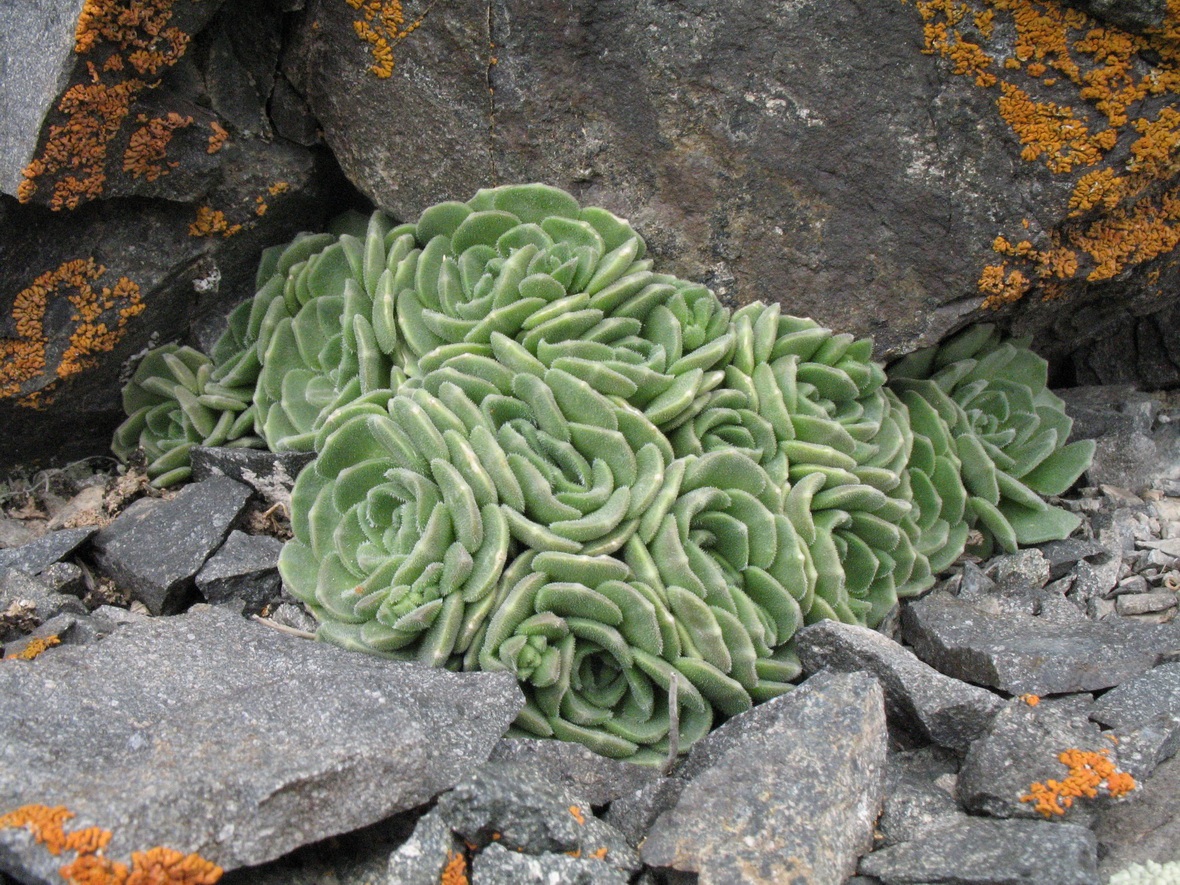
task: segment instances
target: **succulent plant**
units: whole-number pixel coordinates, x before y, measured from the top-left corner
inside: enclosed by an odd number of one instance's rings
[[[900,393],[915,392],[938,414],[949,430],[966,490],[968,518],[985,537],[979,552],[987,553],[996,546],[1012,552],[1021,544],[1033,544],[1067,537],[1081,522],[1077,515],[1050,505],[1041,496],[1063,494],[1089,465],[1096,445],[1089,439],[1066,444],[1073,421],[1065,414],[1063,401],[1047,388],[1048,364],[1021,340],[1004,340],[994,325],[973,326],[941,344],[908,355],[889,369],[890,385]]]
[[[126,461],[141,447],[147,455],[147,473],[156,487],[164,487],[186,479],[191,474],[189,451],[194,445],[257,447],[263,442],[253,435],[254,424],[253,389],[246,387],[230,387],[212,380],[213,366],[210,359],[192,348],[169,344],[151,351],[141,360],[131,380],[123,390],[123,406],[128,417],[113,434],[112,451]]]

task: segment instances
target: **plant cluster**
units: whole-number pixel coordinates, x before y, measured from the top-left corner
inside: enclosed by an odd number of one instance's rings
[[[758,302],[731,312],[705,287],[654,271],[643,240],[625,221],[542,184],[493,188],[427,209],[415,225],[347,217],[329,234],[306,236],[263,257],[258,294],[236,310],[210,358],[175,347],[146,357],[126,395],[130,417],[115,439],[120,455],[142,444],[159,484],[182,479],[188,448],[201,441],[315,451],[318,457],[298,478],[292,496],[292,533],[279,562],[285,584],[320,620],[319,638],[370,653],[463,670],[510,671],[520,680],[528,701],[515,726],[525,733],[578,741],[605,755],[651,762],[687,748],[718,720],[787,691],[800,671],[792,640],[799,627],[824,617],[875,626],[902,597],[919,594],[965,549],[972,527],[1003,547],[1068,535],[1076,523],[1038,497],[1066,489],[1089,461],[1086,445],[1063,446],[1070,422],[1045,386],[1044,363],[1021,344],[1003,343],[990,328],[905,360],[892,380],[871,357],[872,344]]]

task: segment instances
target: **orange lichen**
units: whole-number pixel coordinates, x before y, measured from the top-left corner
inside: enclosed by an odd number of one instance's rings
[[[213,134],[208,138],[207,153],[211,154],[218,153],[228,139],[229,135],[228,131],[217,122],[212,120],[209,127],[213,130]]]
[[[571,805],[568,810],[579,825],[585,825],[585,818],[579,806],[575,805]]]
[[[995,250],[1007,260],[985,266],[977,283],[988,307],[1016,300],[1035,288],[1048,298],[1064,293],[1067,281],[1103,281],[1159,256],[1180,244],[1180,217],[1176,209],[1180,188],[1173,180],[1180,172],[1180,112],[1167,104],[1144,105],[1145,98],[1180,96],[1180,2],[1171,0],[1163,29],[1138,36],[1104,24],[1056,0],[917,0],[925,34],[925,52],[945,58],[954,74],[971,77],[978,86],[995,89],[997,110],[1022,148],[1024,160],[1041,163],[1054,174],[1076,177],[1062,220],[1019,255],[1009,248]],[[1071,89],[1077,100],[1061,102],[1062,89]],[[1036,94],[1045,85],[1058,90],[1046,96]]]
[[[268,206],[263,197],[259,196],[256,199],[255,214],[261,217],[267,212]]]
[[[290,188],[290,184],[285,181],[278,181],[268,187],[268,193],[272,196],[276,196],[288,192]]]
[[[1070,769],[1064,780],[1059,781],[1051,779],[1031,784],[1029,793],[1021,797],[1021,802],[1033,802],[1036,810],[1046,817],[1065,814],[1076,798],[1096,798],[1103,787],[1111,797],[1118,798],[1128,793],[1136,787],[1136,782],[1131,775],[1118,771],[1106,750],[1098,752],[1069,749],[1058,755],[1058,760]]]
[[[22,660],[32,660],[52,646],[60,644],[60,638],[56,635],[49,635],[51,636],[34,638],[19,652],[8,655],[4,659],[9,660],[19,659]]]
[[[1023,694],[1018,697],[1030,707],[1036,707],[1040,702],[1040,696],[1033,694]]]
[[[64,824],[75,816],[63,806],[26,805],[0,817],[0,828],[24,828],[55,857],[66,850],[78,854],[75,859],[59,868],[59,874],[70,885],[215,885],[223,875],[222,869],[196,853],[185,855],[170,848],[160,847],[132,854],[130,868],[101,854],[109,845],[112,835],[110,831],[97,827],[90,827],[69,833],[64,832]]]
[[[193,121],[192,116],[183,116],[174,111],[161,118],[149,118],[145,115],[138,115],[138,121],[143,125],[132,133],[123,156],[123,170],[137,177],[142,176],[152,182],[168,171],[161,163],[165,158],[168,145],[175,130],[189,126]],[[175,168],[178,164],[175,160],[167,164],[168,168]]]
[[[219,234],[226,238],[241,232],[242,224],[230,224],[223,212],[207,206],[200,206],[197,210],[196,220],[189,227],[189,235],[194,237],[203,236],[215,236]]]
[[[448,851],[448,861],[441,875],[440,885],[469,885],[469,880],[467,874],[467,863],[465,855],[461,852]]]
[[[22,405],[34,405],[29,399],[50,371],[59,379],[68,378],[93,364],[93,355],[111,350],[122,337],[127,321],[145,308],[138,285],[123,276],[110,288],[93,285],[106,271],[105,267],[88,258],[66,261],[55,270],[44,273],[15,297],[12,312],[16,333],[16,338],[0,338],[0,398],[23,396]],[[73,307],[72,321],[76,324],[65,349],[59,354],[52,354],[45,328],[46,311],[63,295]]]
[[[589,857],[600,860],[605,860],[609,850],[606,846],[600,848],[588,855]]]
[[[400,0],[344,0],[349,6],[361,13],[362,18],[354,21],[354,29],[358,37],[370,45],[373,62],[369,70],[379,78],[391,77],[394,66],[393,47],[419,27],[425,18],[425,13],[415,21],[407,25],[405,15]]]

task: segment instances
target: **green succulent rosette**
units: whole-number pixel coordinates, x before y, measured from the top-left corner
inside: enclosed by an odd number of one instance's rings
[[[939,345],[911,354],[889,368],[890,385],[900,393],[915,393],[935,411],[949,430],[967,494],[967,518],[984,536],[980,554],[998,547],[1012,552],[1021,544],[1033,544],[1067,537],[1081,522],[1077,515],[1048,504],[1042,496],[1063,494],[1090,464],[1095,445],[1091,439],[1066,444],[1073,421],[1065,414],[1063,401],[1048,389],[1048,363],[1028,349],[1028,340],[1004,340],[996,328],[987,324],[970,328]]]
[[[150,351],[140,362],[131,380],[123,390],[123,406],[128,417],[115,432],[111,450],[125,462],[140,448],[146,453],[148,475],[155,487],[166,487],[191,476],[188,451],[195,445],[253,447],[263,446],[263,442],[253,435],[254,415],[251,388],[232,387],[213,381],[213,365],[209,358],[190,347],[171,344]]]

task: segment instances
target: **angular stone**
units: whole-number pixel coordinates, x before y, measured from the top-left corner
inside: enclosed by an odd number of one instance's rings
[[[880,809],[887,742],[883,695],[877,680],[866,674],[820,673],[786,695],[761,706],[774,709],[768,726],[747,732],[686,787],[676,807],[657,819],[640,851],[646,865],[698,873],[702,882],[780,883],[799,880],[838,885],[854,872],[857,858],[871,845],[873,825]]]
[[[619,798],[612,802],[603,819],[621,832],[632,846],[638,847],[646,837],[652,825],[659,816],[674,807],[679,799],[687,782],[679,778],[659,778],[628,795]]]
[[[1180,629],[1175,625],[1146,625],[1119,619],[1075,623],[1048,623],[1031,616],[1010,614],[1000,618],[947,594],[935,593],[906,606],[903,612],[904,636],[920,658],[948,676],[1015,694],[1029,693],[1039,695],[1092,691],[1117,685],[1157,664],[1161,659],[1180,651]]]
[[[1161,764],[1126,800],[1101,810],[1093,824],[1102,854],[1100,870],[1104,878],[1130,864],[1153,860],[1160,863],[1180,861],[1180,755]]]
[[[114,622],[98,614],[61,613],[48,619],[26,636],[9,643],[2,648],[3,656],[18,654],[26,648],[31,641],[55,636],[61,645],[79,645],[92,642],[113,632],[116,626]]]
[[[1162,590],[1145,593],[1119,595],[1116,601],[1116,612],[1120,615],[1126,616],[1150,614],[1166,611],[1177,606],[1177,596],[1175,592],[1167,590]]]
[[[910,651],[870,629],[824,619],[796,633],[797,651],[807,674],[826,669],[841,672],[868,671],[878,678],[884,691],[887,714],[894,725],[922,736],[939,745],[963,752],[984,730],[1002,704],[1001,699],[989,691],[945,676],[921,661]]]
[[[1059,811],[1040,812],[1033,800],[1025,801],[1035,783],[1047,784],[1050,780],[1065,782],[1071,770],[1059,757],[1066,750],[1076,750],[1104,755],[1117,765],[1117,745],[1070,705],[1058,705],[1045,700],[1035,705],[1013,698],[997,716],[986,734],[974,743],[964,758],[957,780],[958,799],[969,812],[1007,818],[1015,817],[1039,819],[1049,815],[1084,822],[1093,806],[1108,800],[1109,792],[1103,787],[1095,798],[1078,797],[1068,806],[1060,799],[1054,803]]]
[[[197,446],[191,450],[193,479],[199,481],[218,476],[225,476],[251,487],[269,505],[282,504],[290,514],[290,494],[299,472],[315,458],[314,452],[291,452],[275,453],[259,449]]]
[[[1180,715],[1163,713],[1142,724],[1131,728],[1116,729],[1113,733],[1118,742],[1119,767],[1134,777],[1137,782],[1143,782],[1151,776],[1161,763],[1173,757],[1180,748]]]
[[[0,570],[7,568],[15,568],[31,575],[37,575],[54,563],[59,562],[72,554],[95,534],[97,530],[93,528],[77,528],[51,532],[29,543],[16,548],[0,550]]]
[[[1040,549],[1030,548],[995,557],[988,562],[986,572],[999,586],[1006,588],[1015,586],[1024,587],[1043,587],[1051,578],[1051,565]]]
[[[944,750],[924,748],[916,750],[889,754],[887,763],[883,809],[876,828],[880,838],[876,844],[878,848],[917,839],[935,830],[955,825],[967,816],[951,792],[941,786],[947,778],[953,780],[959,764]]]
[[[515,681],[509,674],[462,674],[389,661],[279,634],[221,608],[198,607],[183,616],[132,621],[94,645],[62,648],[18,668],[0,666],[0,809],[32,803],[67,806],[79,828],[94,825],[113,832],[106,855],[127,863],[132,852],[163,844],[183,853],[196,852],[227,870],[268,861],[303,845],[364,826],[424,803],[482,762],[524,703]],[[63,862],[30,841],[26,831],[0,830],[0,869],[28,879],[51,875]]]
[[[410,838],[389,856],[387,871],[387,882],[391,885],[438,885],[443,879],[443,872],[456,855],[464,851],[463,843],[453,834],[450,827],[437,810],[433,810],[419,819]]]
[[[473,880],[481,885],[520,885],[524,883],[550,883],[554,885],[626,885],[630,881],[627,873],[599,859],[548,853],[530,855],[508,850],[497,843],[489,845],[476,855],[472,864]]]
[[[54,592],[53,588],[39,578],[35,578],[15,569],[0,570],[0,641],[11,639],[33,627],[64,613],[84,615],[88,612],[82,602],[75,596]],[[20,617],[7,617],[6,613],[15,610],[28,612],[35,624]]]
[[[69,562],[58,562],[50,565],[41,571],[37,577],[55,592],[75,596],[81,598],[86,595],[88,588],[83,570],[79,566]]]
[[[1079,538],[1069,538],[1046,543],[1039,548],[1050,565],[1050,580],[1056,580],[1063,577],[1070,572],[1074,565],[1081,560],[1098,556],[1106,552],[1103,548],[1092,542]]]
[[[622,796],[627,795],[658,779],[660,774],[652,767],[614,760],[594,753],[581,744],[549,739],[505,738],[493,748],[488,761],[520,763],[533,769],[548,782],[563,789],[571,796],[593,806],[605,805]]]
[[[1180,663],[1167,663],[1157,666],[1105,693],[1094,704],[1090,712],[1090,717],[1103,725],[1114,728],[1132,728],[1143,724],[1162,714],[1180,715]]]
[[[266,604],[279,596],[281,584],[277,569],[278,557],[283,545],[278,539],[267,536],[252,536],[236,530],[231,532],[225,542],[202,567],[195,579],[196,587],[206,601],[216,604],[237,598],[245,603],[245,613],[259,614]]]
[[[507,848],[529,854],[548,852],[577,852],[584,857],[604,857],[608,864],[634,873],[640,866],[638,857],[619,832],[594,816],[592,810],[526,764],[517,762],[489,762],[472,772],[438,800],[436,811],[455,834],[465,841],[481,847],[493,841]]]
[[[1096,841],[1092,832],[1081,826],[1033,821],[968,819],[952,827],[938,830],[916,840],[875,851],[861,860],[859,872],[879,878],[887,885],[939,885],[943,883],[961,885],[1098,885]]]
[[[93,539],[96,560],[100,568],[157,615],[175,613],[183,607],[193,593],[194,577],[212,554],[224,541],[252,495],[250,488],[226,477],[214,477],[206,481],[185,486],[173,500],[152,501],[143,506],[128,509]]]

